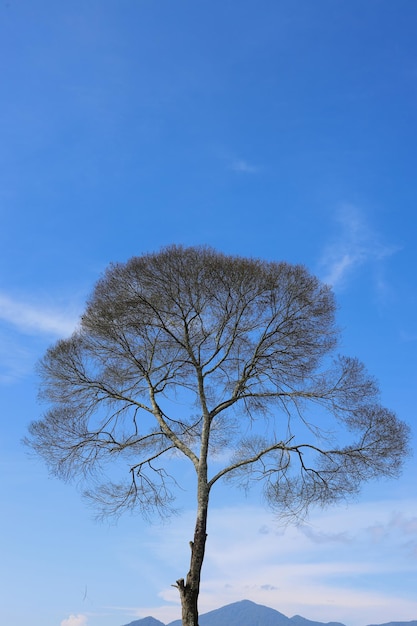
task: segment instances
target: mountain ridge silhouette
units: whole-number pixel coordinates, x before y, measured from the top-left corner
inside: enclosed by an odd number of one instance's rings
[[[275,609],[246,600],[242,600],[205,613],[199,616],[199,626],[347,626],[340,622],[323,622],[311,620],[298,615],[289,618]],[[181,620],[176,620],[166,624],[150,616],[130,622],[130,623],[123,626],[182,626]],[[417,620],[409,621],[397,621],[387,622],[383,624],[372,624],[366,626],[417,626]]]

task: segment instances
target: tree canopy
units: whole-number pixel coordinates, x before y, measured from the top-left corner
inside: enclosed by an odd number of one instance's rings
[[[173,246],[110,266],[93,291],[78,329],[68,338],[59,341],[48,350],[39,366],[42,399],[49,405],[46,414],[31,425],[28,443],[45,459],[51,471],[61,478],[83,477],[87,482],[87,494],[109,513],[138,508],[145,514],[158,510],[164,516],[174,503],[178,477],[172,474],[170,462],[174,454],[190,461],[195,470],[197,519],[189,578],[177,581],[184,607],[184,592],[194,587],[194,622],[183,613],[183,624],[197,624],[196,607],[205,543],[206,520],[210,490],[217,481],[227,477],[248,488],[252,481],[262,480],[267,501],[282,514],[296,517],[305,514],[311,504],[325,505],[356,494],[362,482],[380,476],[397,477],[408,448],[408,426],[380,403],[378,385],[356,358],[337,355],[339,332],[335,322],[335,304],[333,292],[301,266],[224,255],[210,248]],[[107,477],[115,460],[124,459],[127,470],[123,476],[117,463],[117,480]]]

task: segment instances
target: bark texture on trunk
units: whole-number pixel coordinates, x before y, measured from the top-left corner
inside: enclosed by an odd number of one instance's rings
[[[212,417],[208,410],[204,387],[204,379],[201,367],[191,350],[190,352],[191,358],[197,369],[197,375],[199,387],[199,394],[203,418],[203,426],[201,436],[200,459],[196,465],[197,475],[197,514],[193,540],[190,544],[191,551],[190,566],[186,579],[178,579],[177,584],[180,595],[182,610],[182,626],[198,626],[198,600],[200,588],[201,572],[204,558],[207,535],[207,523],[210,487],[208,481],[208,471],[207,462],[209,446],[210,428]]]
[[[191,551],[190,568],[185,581],[182,579],[176,580],[176,585],[179,591],[180,595],[182,610],[182,626],[198,626],[198,599],[200,587],[201,572],[204,556],[207,534],[206,535],[207,521],[207,505],[203,510],[199,510],[196,523],[194,535],[194,541],[190,543]]]

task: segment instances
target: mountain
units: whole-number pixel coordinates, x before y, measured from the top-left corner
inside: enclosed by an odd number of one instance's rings
[[[162,622],[152,617],[145,617],[145,618],[133,621],[126,625],[127,626],[165,626]]]
[[[275,610],[252,602],[247,600],[243,600],[209,612],[199,617],[199,626],[292,626],[289,618]],[[177,620],[169,624],[169,626],[181,626],[181,620]]]
[[[337,622],[332,622],[326,623],[309,620],[298,615],[290,618],[274,609],[263,606],[247,600],[243,600],[209,612],[199,616],[199,626],[344,626],[344,624]],[[147,617],[132,622],[124,626],[166,626],[161,622],[151,617]],[[417,620],[406,622],[389,622],[378,626],[417,626]],[[181,620],[177,620],[167,625],[170,626],[182,626]]]

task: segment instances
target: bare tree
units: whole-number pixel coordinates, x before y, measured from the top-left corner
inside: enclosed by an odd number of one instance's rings
[[[42,419],[32,424],[27,443],[44,458],[53,474],[65,479],[82,476],[89,486],[88,492],[108,514],[139,508],[144,515],[157,511],[164,515],[172,508],[178,479],[174,474],[173,454],[190,461],[196,476],[196,520],[188,575],[175,581],[181,598],[183,626],[198,626],[197,604],[206,542],[207,518],[211,488],[225,476],[247,486],[262,479],[268,502],[280,513],[298,518],[306,513],[310,505],[327,505],[356,494],[361,483],[379,476],[396,477],[408,448],[408,427],[379,403],[377,385],[358,360],[334,355],[339,335],[334,319],[335,305],[331,290],[300,266],[227,256],[205,247],[185,248],[174,246],[111,266],[95,287],[78,330],[68,339],[59,341],[48,350],[40,364],[41,396],[51,407]],[[107,476],[113,465],[120,479],[111,481]],[[189,408],[184,414],[172,400],[179,400]],[[127,468],[124,476],[117,461],[124,458]]]

